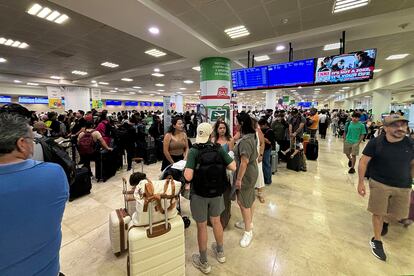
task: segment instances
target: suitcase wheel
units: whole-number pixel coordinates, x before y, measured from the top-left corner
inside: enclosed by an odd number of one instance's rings
[[[191,222],[191,221],[187,216],[183,216],[185,217],[182,217],[184,224],[185,228],[188,228],[190,226]]]

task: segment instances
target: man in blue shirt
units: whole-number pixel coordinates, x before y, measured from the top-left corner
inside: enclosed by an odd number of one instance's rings
[[[26,120],[22,116],[4,113],[0,113],[0,217],[4,219],[0,227],[0,275],[4,276],[27,275],[57,276],[59,272],[59,252],[61,244],[61,223],[66,201],[68,197],[68,183],[64,170],[57,164],[41,162],[30,159],[33,154],[33,143],[34,135]]]

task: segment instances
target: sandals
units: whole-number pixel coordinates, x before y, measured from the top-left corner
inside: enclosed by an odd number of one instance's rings
[[[265,200],[263,196],[262,197],[262,193],[258,193],[257,196],[260,202],[261,203],[265,203]]]

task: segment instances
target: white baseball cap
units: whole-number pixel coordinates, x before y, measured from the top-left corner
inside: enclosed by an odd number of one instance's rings
[[[201,123],[197,128],[196,144],[197,143],[207,143],[209,139],[211,134],[213,131],[212,126],[208,123]]]

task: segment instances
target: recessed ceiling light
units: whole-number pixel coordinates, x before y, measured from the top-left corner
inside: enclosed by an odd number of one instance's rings
[[[181,90],[186,90],[188,88],[178,88]]]
[[[127,82],[131,82],[134,80],[131,78],[123,78],[120,80]]]
[[[18,80],[14,80],[14,83],[22,83],[22,81]]]
[[[233,39],[246,36],[250,34],[248,30],[247,30],[245,26],[241,25],[241,26],[234,27],[226,29],[224,31],[229,37]]]
[[[0,58],[0,63],[4,63],[7,62],[7,59],[3,58]]]
[[[75,70],[70,73],[77,75],[82,75],[83,76],[89,74],[87,72],[78,70]]]
[[[33,86],[37,86],[40,84],[36,83],[28,82],[27,85]]]
[[[131,88],[137,89],[141,89],[143,87],[138,86],[134,86]]]
[[[261,55],[263,56],[258,56],[254,57],[254,60],[258,62],[269,60],[271,58],[267,55]]]
[[[324,46],[323,50],[326,51],[338,49],[340,48],[340,43],[338,42],[339,43],[335,43],[324,45]]]
[[[409,55],[410,54],[397,54],[395,55],[390,55],[390,56],[385,59],[387,60],[394,60],[403,59]]]
[[[2,44],[6,46],[17,48],[23,49],[28,47],[29,45],[27,43],[18,41],[15,41],[11,39],[3,38],[5,37],[0,37],[0,44]]]
[[[96,80],[92,80],[91,83],[97,83],[97,81]]]
[[[190,80],[184,80],[183,82],[186,84],[191,84],[195,82],[191,80]]]
[[[164,77],[165,75],[161,73],[153,73],[150,75],[157,77]]]
[[[108,92],[115,93],[118,91],[116,90],[111,90]]]
[[[113,88],[116,90],[118,90],[118,88]]]
[[[56,10],[52,11],[51,9],[47,7],[43,7],[35,2],[27,11],[27,13],[31,15],[39,17],[58,24],[62,24],[64,22],[69,18],[66,14],[62,14]]]
[[[353,9],[365,6],[369,4],[370,0],[336,0],[333,7],[333,13],[337,13],[352,9]]]
[[[155,85],[155,86],[162,87],[166,86],[165,85],[165,84],[158,83],[156,84]]]
[[[191,68],[194,70],[199,71],[201,70],[200,66],[196,66]]]
[[[374,69],[374,71],[372,72],[377,73],[382,71],[382,69],[381,69]]]
[[[150,27],[148,30],[150,33],[155,35],[159,34],[160,31],[159,30],[157,27]]]
[[[109,83],[107,82],[98,82],[98,84],[103,85],[109,85]]]
[[[335,92],[335,94],[338,94],[342,92],[340,92]]]
[[[296,92],[296,90],[290,90],[290,92]]]
[[[363,96],[366,98],[370,98],[372,96],[366,95],[368,96]]]
[[[314,91],[320,91],[322,89],[320,88],[315,88]]]
[[[202,91],[198,90],[196,92],[200,93]]]
[[[156,95],[152,93],[150,94],[149,95],[149,96],[153,96]]]
[[[166,53],[156,49],[153,49],[145,51],[146,54],[156,57],[160,57],[166,55]]]
[[[343,92],[346,90],[341,89],[338,91]]]
[[[144,92],[141,90],[137,91],[142,94]]]
[[[62,77],[58,76],[52,76],[49,78],[59,80],[64,79]]]
[[[156,91],[160,92],[165,92],[165,90],[161,89]]]
[[[108,62],[105,62],[101,63],[101,66],[109,67],[111,68],[115,68],[119,66],[119,65],[114,63]]]
[[[154,68],[153,71],[156,72],[160,72],[160,69],[158,68]]]
[[[350,89],[350,87],[342,87],[342,89],[346,89],[344,90],[349,89]]]
[[[276,51],[281,51],[285,50],[286,47],[283,45],[279,45],[276,47]]]
[[[178,92],[180,91],[176,92],[178,94],[182,94],[182,92]]]
[[[137,93],[135,92],[129,92],[129,94],[134,95]]]

